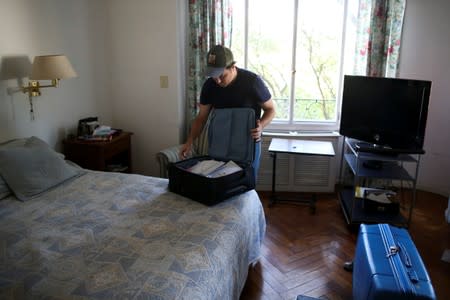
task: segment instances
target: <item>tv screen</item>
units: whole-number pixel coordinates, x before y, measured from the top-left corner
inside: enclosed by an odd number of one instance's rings
[[[367,151],[371,148],[374,152],[389,150],[393,152],[412,153],[424,153],[423,148],[430,92],[431,88],[431,81],[390,78],[345,75],[344,80],[340,128],[340,135],[360,140],[366,143]]]

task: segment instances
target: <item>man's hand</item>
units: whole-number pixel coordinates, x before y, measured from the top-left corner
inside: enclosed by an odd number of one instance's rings
[[[210,104],[206,105],[200,104],[199,107],[199,112],[197,116],[193,121],[189,137],[187,139],[186,143],[182,145],[180,150],[179,155],[182,159],[192,156],[192,144],[195,139],[200,135],[206,122],[211,108]]]
[[[186,143],[181,146],[181,148],[179,154],[181,158],[181,159],[185,159],[191,155],[192,151],[192,143]]]
[[[262,104],[261,107],[264,112],[260,120],[257,120],[256,127],[256,128],[252,130],[251,134],[255,141],[257,142],[261,141],[261,137],[264,126],[265,127],[270,123],[275,116],[275,110],[274,103],[272,99],[269,99]]]
[[[257,142],[259,142],[261,140],[262,128],[260,120],[257,120],[256,123],[256,127],[251,130],[251,135],[253,139]]]

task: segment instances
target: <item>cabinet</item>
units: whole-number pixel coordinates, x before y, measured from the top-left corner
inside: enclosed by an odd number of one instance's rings
[[[88,169],[100,171],[110,171],[130,173],[132,172],[131,154],[131,137],[132,133],[128,132],[122,132],[110,140],[112,141],[86,141],[75,138],[69,139],[63,141],[64,153],[66,158],[76,163],[82,167]]]
[[[340,188],[339,195],[339,199],[343,213],[348,224],[371,223],[388,223],[401,226],[408,226],[410,221],[415,202],[416,194],[416,181],[419,168],[420,154],[386,154],[363,152],[357,150],[357,146],[358,140],[348,138],[344,138],[344,144],[342,153],[341,168],[341,183],[344,169],[350,176],[351,183],[344,185]],[[388,213],[384,211],[368,211],[364,208],[362,198],[355,197],[355,191],[356,187],[379,188],[385,190],[396,191],[395,201],[399,203],[400,213]]]

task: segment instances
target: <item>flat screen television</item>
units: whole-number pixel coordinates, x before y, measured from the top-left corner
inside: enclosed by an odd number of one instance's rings
[[[361,151],[368,152],[405,153],[424,153],[423,149],[431,85],[431,81],[361,76],[345,75],[344,79],[340,128],[340,135],[360,140],[357,146]]]

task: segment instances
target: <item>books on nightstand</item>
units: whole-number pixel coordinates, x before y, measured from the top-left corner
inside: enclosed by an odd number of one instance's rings
[[[78,137],[78,139],[88,141],[111,141],[113,137],[113,135],[105,135],[101,136],[82,136]]]
[[[78,139],[88,141],[111,141],[113,137],[114,136],[120,133],[122,131],[119,129],[114,129],[108,126],[103,125],[98,127],[93,131],[92,135],[87,135],[79,136]]]

